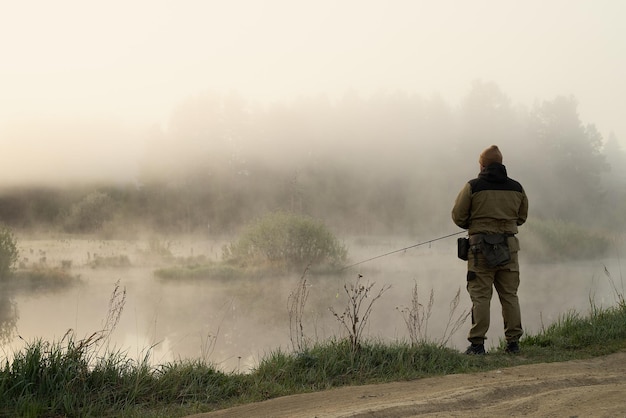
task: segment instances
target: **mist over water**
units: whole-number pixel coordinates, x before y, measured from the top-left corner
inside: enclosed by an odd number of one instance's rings
[[[153,276],[154,267],[146,265],[127,268],[93,268],[86,265],[91,257],[127,254],[132,262],[146,244],[142,242],[89,240],[25,240],[21,246],[28,251],[45,252],[48,265],[57,265],[62,260],[72,260],[72,273],[80,276],[83,283],[70,289],[48,292],[16,293],[15,300],[18,311],[17,332],[24,340],[16,338],[2,349],[7,355],[35,338],[58,342],[71,328],[79,339],[102,329],[108,311],[111,294],[117,281],[127,292],[126,303],[119,323],[111,335],[108,348],[125,352],[131,358],[142,360],[149,352],[151,364],[159,364],[184,359],[206,359],[225,371],[248,371],[270,352],[280,349],[289,351],[293,348],[290,332],[288,300],[290,293],[297,291],[301,274],[291,274],[279,277],[253,277],[235,280],[161,280]],[[384,285],[391,286],[374,305],[363,337],[388,342],[411,340],[399,309],[410,306],[413,287],[417,283],[420,303],[427,305],[430,292],[434,291],[435,302],[427,327],[427,335],[433,342],[443,339],[450,312],[450,304],[457,290],[461,288],[461,302],[455,317],[472,306],[465,290],[465,263],[455,258],[455,238],[449,238],[363,263],[339,275],[308,275],[309,294],[302,317],[304,336],[311,342],[343,338],[346,332],[328,308],[341,313],[347,304],[344,284],[353,283],[360,273],[362,283],[373,283],[372,296]],[[618,258],[562,264],[552,263],[532,264],[521,255],[521,284],[519,293],[526,332],[536,333],[572,309],[584,314],[590,307],[590,298],[600,306],[613,306],[615,295],[604,272],[605,266],[621,288],[619,262]],[[390,236],[374,240],[357,237],[347,241],[354,262],[416,244],[408,239]],[[213,258],[221,242],[181,240],[173,244],[175,254],[203,253]],[[495,294],[492,303],[492,322],[486,343],[488,348],[496,347],[503,336],[499,302]],[[465,337],[470,325],[469,320],[449,339],[448,346],[462,350],[467,343]]]

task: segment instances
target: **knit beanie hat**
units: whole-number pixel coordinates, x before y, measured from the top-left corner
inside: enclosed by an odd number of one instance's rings
[[[482,167],[486,167],[494,163],[498,163],[502,164],[503,159],[502,154],[499,149],[496,145],[492,145],[484,150],[480,155],[479,159],[479,163]]]

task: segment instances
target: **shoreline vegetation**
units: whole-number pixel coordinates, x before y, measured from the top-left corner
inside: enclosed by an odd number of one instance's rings
[[[420,333],[420,329],[427,326],[429,311],[414,299],[415,305],[423,310],[404,313],[407,326],[414,326],[411,341],[384,342],[354,333],[345,338],[335,338],[313,343],[298,332],[306,297],[306,270],[290,299],[293,351],[277,350],[269,353],[249,372],[224,372],[215,367],[208,359],[182,360],[156,365],[150,363],[151,347],[146,347],[141,359],[132,359],[127,352],[110,349],[109,339],[123,311],[126,293],[117,283],[112,293],[104,328],[84,338],[78,338],[70,329],[60,341],[34,340],[5,360],[0,370],[0,416],[114,416],[171,417],[211,411],[287,395],[325,390],[341,386],[409,380],[441,375],[477,372],[528,364],[565,361],[605,355],[626,349],[626,304],[622,293],[607,270],[606,275],[615,293],[615,305],[608,307],[599,306],[590,298],[589,312],[568,311],[536,333],[524,336],[520,342],[522,353],[516,356],[505,353],[503,341],[485,356],[469,356],[444,346],[445,336],[437,342]],[[345,312],[334,314],[349,328],[364,325],[372,306],[385,290],[358,280],[344,288],[348,301]],[[451,326],[459,323],[466,313],[450,312]],[[362,323],[355,319],[360,315],[364,318]]]

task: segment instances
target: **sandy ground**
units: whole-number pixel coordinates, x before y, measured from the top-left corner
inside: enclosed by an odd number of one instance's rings
[[[626,351],[612,355],[584,360],[556,363],[528,365],[472,374],[454,375],[422,379],[413,381],[340,388],[316,393],[288,396],[210,413],[193,415],[194,418],[239,417],[381,417],[390,418],[423,416],[430,417],[493,417],[514,416],[537,417],[626,417]]]

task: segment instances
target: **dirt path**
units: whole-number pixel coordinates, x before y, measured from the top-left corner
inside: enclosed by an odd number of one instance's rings
[[[193,415],[194,418],[240,417],[320,417],[381,417],[390,418],[423,416],[430,417],[480,416],[485,417],[519,416],[534,417],[626,417],[626,351],[607,356],[567,362],[519,366],[486,372],[420,379],[415,381],[340,388],[316,393],[288,396],[210,413]]]

